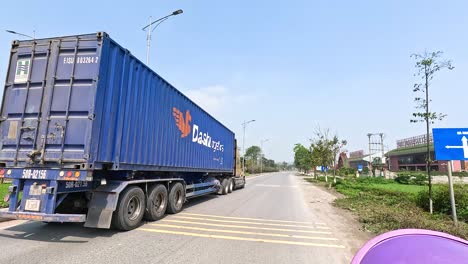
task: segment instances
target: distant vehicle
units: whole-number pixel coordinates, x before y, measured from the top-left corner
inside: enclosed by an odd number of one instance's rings
[[[138,226],[143,218],[152,221],[160,219],[166,213],[174,214],[180,212],[186,199],[211,193],[228,194],[234,189],[245,187],[245,178],[240,169],[235,134],[207,113],[109,37],[105,32],[94,34],[80,35],[23,41],[13,41],[2,104],[0,130],[0,176],[12,180],[6,200],[10,203],[8,212],[0,212],[0,218],[25,219],[48,222],[84,222],[85,227],[130,230]]]

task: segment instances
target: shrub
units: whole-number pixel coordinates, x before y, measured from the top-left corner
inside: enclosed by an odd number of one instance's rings
[[[400,176],[401,175],[397,176],[394,180],[399,183],[402,184],[409,184],[410,180],[410,176],[408,175],[402,175]]]
[[[357,170],[353,168],[349,168],[343,167],[341,168],[337,171],[338,176],[339,175],[344,176],[355,176]]]
[[[427,175],[423,173],[417,172],[399,172],[398,171],[397,176],[394,180],[399,183],[402,184],[407,184],[424,185],[427,183],[428,179]]]
[[[418,185],[425,185],[428,181],[428,177],[426,175],[422,174],[419,174],[415,176],[410,179],[410,183]]]
[[[434,212],[442,213],[444,214],[451,215],[451,206],[449,193],[449,189],[447,185],[435,185],[433,189],[433,208]],[[462,185],[454,185],[455,197],[458,218],[463,221],[468,222],[468,186]],[[426,210],[429,210],[429,195],[427,191],[422,191],[418,193],[416,200],[417,205]]]
[[[369,169],[366,165],[363,169],[362,173],[367,175],[368,173],[369,175]]]
[[[358,181],[356,182],[367,184],[387,184],[393,182],[390,180],[388,180],[382,177],[361,177],[355,180]]]
[[[460,172],[453,172],[453,176],[464,177],[468,177],[468,171],[464,171]]]

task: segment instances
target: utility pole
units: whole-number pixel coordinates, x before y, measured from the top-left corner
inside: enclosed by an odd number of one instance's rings
[[[264,143],[270,140],[268,139],[264,139],[262,140],[261,141],[261,163],[260,161],[261,166],[260,173],[264,172],[263,171],[263,161],[264,157],[263,144]]]
[[[380,137],[381,151],[382,155],[381,158],[381,162],[382,166],[380,172],[380,176],[386,176],[383,174],[384,166],[385,162],[384,161],[385,158],[383,138],[384,134],[383,133],[379,133]]]
[[[370,133],[367,134],[369,142],[368,144],[369,154],[369,169],[371,172],[371,174],[373,170],[372,169],[372,160],[371,145],[371,138],[372,134]]]
[[[243,146],[242,148],[244,153],[243,157],[242,161],[243,159],[243,171],[245,177],[245,156],[246,152],[245,145],[245,136],[246,128],[247,124],[257,121],[255,120],[251,120],[249,121],[245,121],[242,123],[243,129]]]
[[[183,13],[183,10],[179,9],[166,16],[160,18],[154,21],[152,21],[152,16],[149,17],[149,24],[142,28],[143,32],[145,30],[147,30],[147,46],[146,63],[148,67],[149,65],[150,52],[151,40],[151,35],[153,30],[163,22],[167,20],[169,17],[178,15]],[[154,27],[151,26],[154,24],[157,23]]]
[[[146,64],[149,65],[149,60],[150,48],[151,42],[152,24],[152,16],[150,16],[149,19],[149,23],[148,25],[149,27],[147,31],[147,43],[146,60]]]
[[[384,142],[383,144],[384,133],[368,133],[367,136],[368,136],[369,144],[368,149],[369,147],[369,153],[370,169],[374,175],[374,171],[373,167],[374,167],[372,155],[374,153],[376,153],[378,158],[379,152],[381,153],[381,161],[379,165],[381,165],[382,167],[380,170],[380,176],[382,176],[384,153]],[[378,138],[379,136],[380,140]]]

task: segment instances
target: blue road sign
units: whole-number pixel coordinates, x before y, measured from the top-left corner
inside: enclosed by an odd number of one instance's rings
[[[468,128],[434,128],[433,133],[435,156],[436,160],[468,160]]]
[[[359,164],[357,169],[358,169],[359,172],[362,172],[363,170],[363,165],[361,164]]]

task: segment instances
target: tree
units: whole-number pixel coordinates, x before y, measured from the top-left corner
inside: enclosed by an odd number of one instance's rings
[[[326,167],[333,166],[334,177],[334,181],[336,184],[336,160],[338,155],[341,151],[343,147],[347,144],[346,140],[339,140],[336,134],[332,137],[329,136],[329,129],[324,130],[318,129],[315,133],[316,138],[311,140],[311,150],[313,158],[313,162],[316,162],[318,166],[324,166]],[[325,170],[325,181],[328,182],[328,176]]]
[[[256,164],[257,161],[261,155],[261,148],[257,146],[252,146],[248,148],[247,149],[245,154],[245,158],[251,161]]]
[[[290,165],[286,162],[284,161],[280,163],[279,166],[281,170],[288,170],[289,166]]]
[[[309,171],[312,166],[312,159],[310,151],[306,147],[301,144],[297,143],[299,144],[295,144],[294,149],[294,163],[295,167],[301,171],[303,171],[306,173]]]
[[[453,70],[452,61],[441,59],[443,53],[441,51],[431,52],[426,51],[422,54],[415,54],[411,55],[416,61],[415,67],[417,72],[413,75],[420,77],[420,82],[413,85],[413,92],[419,94],[414,98],[415,108],[419,111],[412,114],[414,119],[409,120],[413,123],[424,122],[426,123],[426,168],[428,177],[429,193],[429,205],[430,213],[433,214],[432,193],[431,168],[432,160],[430,150],[430,124],[434,124],[435,121],[443,119],[446,115],[441,113],[430,112],[429,103],[430,102],[429,91],[430,84],[437,72],[443,69]],[[423,93],[426,97],[420,97],[419,93]]]
[[[336,175],[337,165],[336,165],[339,153],[341,153],[341,152],[343,148],[347,143],[347,141],[345,140],[339,140],[336,134],[329,142],[329,145],[331,149],[331,151],[333,155],[333,161],[334,183],[336,183]]]
[[[313,177],[317,179],[316,170],[317,166],[320,166],[321,164],[321,155],[320,151],[317,150],[317,148],[314,148],[311,143],[310,151],[311,153],[311,161],[313,168],[313,173],[314,171]]]

